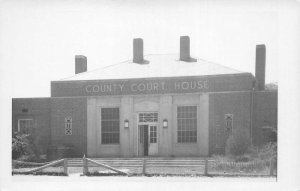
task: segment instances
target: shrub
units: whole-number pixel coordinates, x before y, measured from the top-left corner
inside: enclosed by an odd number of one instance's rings
[[[12,159],[17,159],[23,155],[27,154],[26,153],[26,148],[28,144],[26,140],[28,135],[24,135],[16,133],[14,133],[12,139]]]
[[[228,138],[226,142],[226,155],[229,155],[240,156],[246,153],[248,149],[250,144],[250,140],[249,135],[247,131],[240,129],[238,129],[234,131],[233,132]]]
[[[244,155],[237,156],[235,160],[235,162],[249,162],[251,160],[251,156],[248,154],[242,154]]]
[[[249,151],[248,151],[252,159],[253,158],[257,158],[261,160],[264,160],[277,159],[277,143],[271,143],[271,142],[261,146],[254,146],[249,148]]]
[[[265,159],[269,160],[270,159],[275,159],[273,158],[277,159],[277,143],[269,143],[265,145],[262,148],[260,153],[259,154],[259,158],[263,160]]]
[[[36,136],[29,134],[25,134],[15,133],[13,134],[12,143],[12,159],[16,160],[17,159],[23,161],[40,162],[40,154],[37,145],[33,142],[35,141],[34,138]]]
[[[215,165],[213,167],[214,170],[226,172],[231,173],[251,172],[253,173],[264,172],[267,168],[267,164],[265,161],[257,160],[252,160],[254,161],[244,162],[229,162],[217,161]]]

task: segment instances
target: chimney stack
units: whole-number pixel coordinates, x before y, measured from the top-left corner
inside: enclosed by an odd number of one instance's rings
[[[190,40],[189,36],[180,36],[180,59],[181,61],[192,62],[197,62],[197,59],[193,58],[191,58],[190,53]]]
[[[143,39],[139,38],[135,38],[134,40],[133,38],[133,62],[136,63],[142,64],[144,63],[143,48]]]
[[[82,73],[82,72],[86,72],[87,70],[87,57],[82,55],[75,55],[75,74]]]
[[[261,45],[256,45],[256,66],[255,70],[256,86],[257,90],[264,90],[265,88],[265,71],[266,53],[266,48],[264,44],[259,44]]]

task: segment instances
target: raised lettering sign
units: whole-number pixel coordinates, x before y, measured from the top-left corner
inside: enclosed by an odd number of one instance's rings
[[[133,83],[129,85],[125,82],[121,83],[105,83],[101,82],[92,84],[89,84],[85,85],[85,89],[86,93],[97,93],[102,94],[113,93],[132,92],[133,94],[137,93],[150,92],[162,92],[166,90],[172,91],[177,90],[175,91],[194,90],[200,90],[207,89],[209,88],[208,81],[204,80],[205,81],[192,81],[174,82],[166,86],[165,82],[147,82]]]
[[[60,81],[52,82],[51,87],[51,97],[78,96],[94,96],[117,95],[129,95],[150,94],[183,93],[187,93],[204,92],[241,90],[252,89],[252,80],[247,76],[235,77],[231,76],[221,78],[215,77],[194,77],[160,78],[137,79],[111,80],[98,80],[76,81]],[[225,88],[222,84],[226,85]]]

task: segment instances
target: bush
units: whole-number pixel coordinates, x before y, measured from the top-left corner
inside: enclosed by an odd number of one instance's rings
[[[252,160],[254,161],[244,162],[231,162],[217,161],[215,165],[213,166],[213,170],[230,173],[239,173],[243,172],[254,173],[261,173],[265,172],[267,168],[267,164],[265,161],[259,160]]]
[[[16,133],[14,133],[12,139],[12,159],[17,159],[26,154],[26,148],[28,144],[26,140],[28,135],[24,135]]]
[[[237,156],[235,160],[235,162],[247,162],[251,161],[251,156],[249,154],[245,154],[243,155]]]
[[[12,159],[16,160],[27,161],[36,162],[40,162],[41,160],[39,151],[37,146],[34,142],[34,135],[28,134],[13,133],[12,144]]]
[[[277,159],[277,143],[271,143],[271,142],[262,146],[258,146],[254,147],[254,146],[249,148],[249,151],[248,151],[252,159],[253,158],[257,158],[261,160],[266,160]]]
[[[249,147],[250,143],[249,133],[247,131],[240,129],[238,129],[234,131],[233,132],[229,137],[227,140],[226,145],[226,155],[230,155],[239,156],[244,155],[247,151]]]

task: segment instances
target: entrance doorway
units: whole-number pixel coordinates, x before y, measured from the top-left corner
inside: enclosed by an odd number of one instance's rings
[[[149,138],[148,133],[148,125],[139,125],[140,136],[141,152],[142,150],[141,154],[144,156],[148,156],[149,152],[148,151],[149,145],[148,136]]]
[[[138,127],[139,135],[139,156],[154,156],[158,154],[158,147],[157,130],[157,126],[158,118],[157,120],[158,115],[155,111],[150,113],[140,113],[139,116],[139,123]]]

